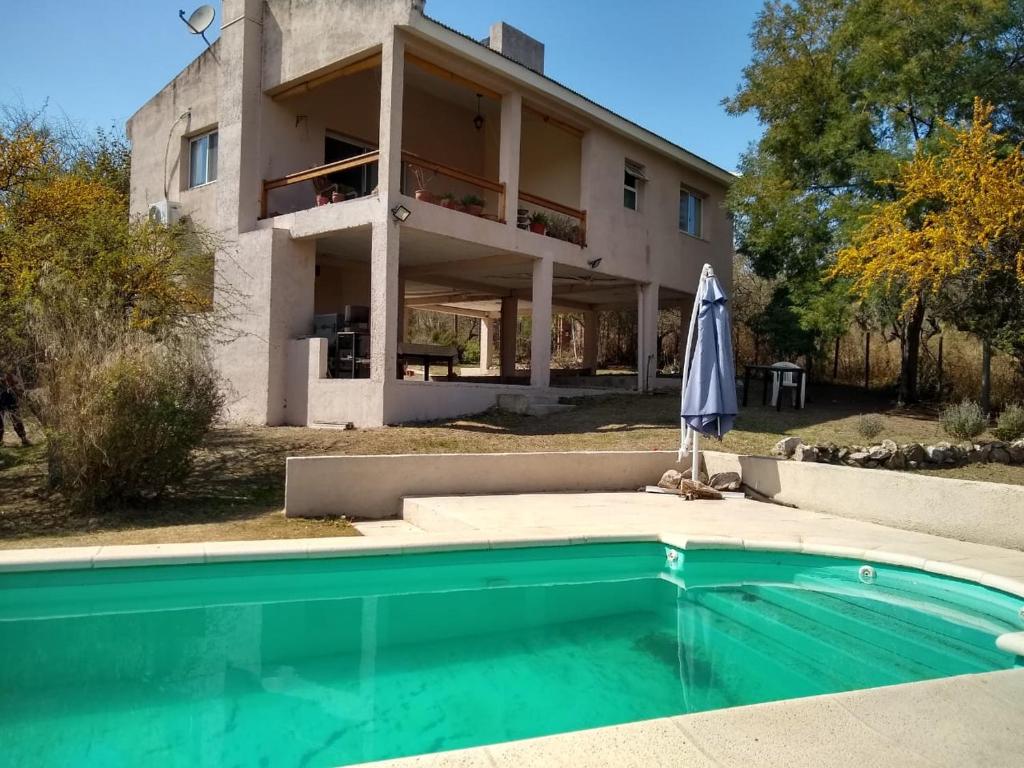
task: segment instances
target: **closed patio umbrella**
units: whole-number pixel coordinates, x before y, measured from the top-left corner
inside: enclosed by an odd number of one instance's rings
[[[732,428],[738,411],[737,403],[734,361],[731,340],[731,325],[726,296],[710,265],[705,264],[702,270],[696,296],[684,355],[681,406],[681,441],[678,460],[689,450],[692,458],[692,478],[699,481],[699,456],[698,435],[708,435],[720,438]]]

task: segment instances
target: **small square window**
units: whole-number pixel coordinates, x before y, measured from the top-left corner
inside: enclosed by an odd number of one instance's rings
[[[189,187],[193,188],[216,180],[217,176],[218,144],[218,134],[216,130],[191,138],[189,148]]]
[[[702,227],[703,201],[702,196],[685,188],[681,188],[679,203],[679,229],[684,232],[697,237],[703,237]]]

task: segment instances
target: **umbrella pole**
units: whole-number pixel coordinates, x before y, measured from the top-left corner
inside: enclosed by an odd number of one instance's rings
[[[692,445],[691,456],[692,460],[691,479],[696,482],[700,482],[699,463],[699,449],[698,445],[699,433],[696,431],[692,431]]]

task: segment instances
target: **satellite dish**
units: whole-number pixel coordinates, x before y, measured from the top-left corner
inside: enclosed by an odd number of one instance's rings
[[[205,31],[209,28],[213,21],[215,16],[215,10],[209,5],[200,5],[187,19],[183,10],[179,10],[179,16],[193,34],[200,35],[203,39],[215,60],[220,64],[215,52],[213,52],[211,44],[205,35]]]
[[[205,41],[205,32],[212,23],[215,17],[215,11],[213,7],[209,5],[200,5],[186,20],[184,11],[179,11],[179,16],[185,23],[193,34],[202,35]]]

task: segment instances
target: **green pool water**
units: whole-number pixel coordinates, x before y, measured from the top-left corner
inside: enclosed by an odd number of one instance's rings
[[[789,554],[717,550],[678,552],[657,544],[633,543],[362,557],[0,574],[0,754],[4,766],[331,766],[464,747],[682,713],[1012,667],[1016,660],[995,647],[998,634],[1024,629],[1018,613],[1024,600],[970,583],[879,564],[863,583],[860,562]]]

